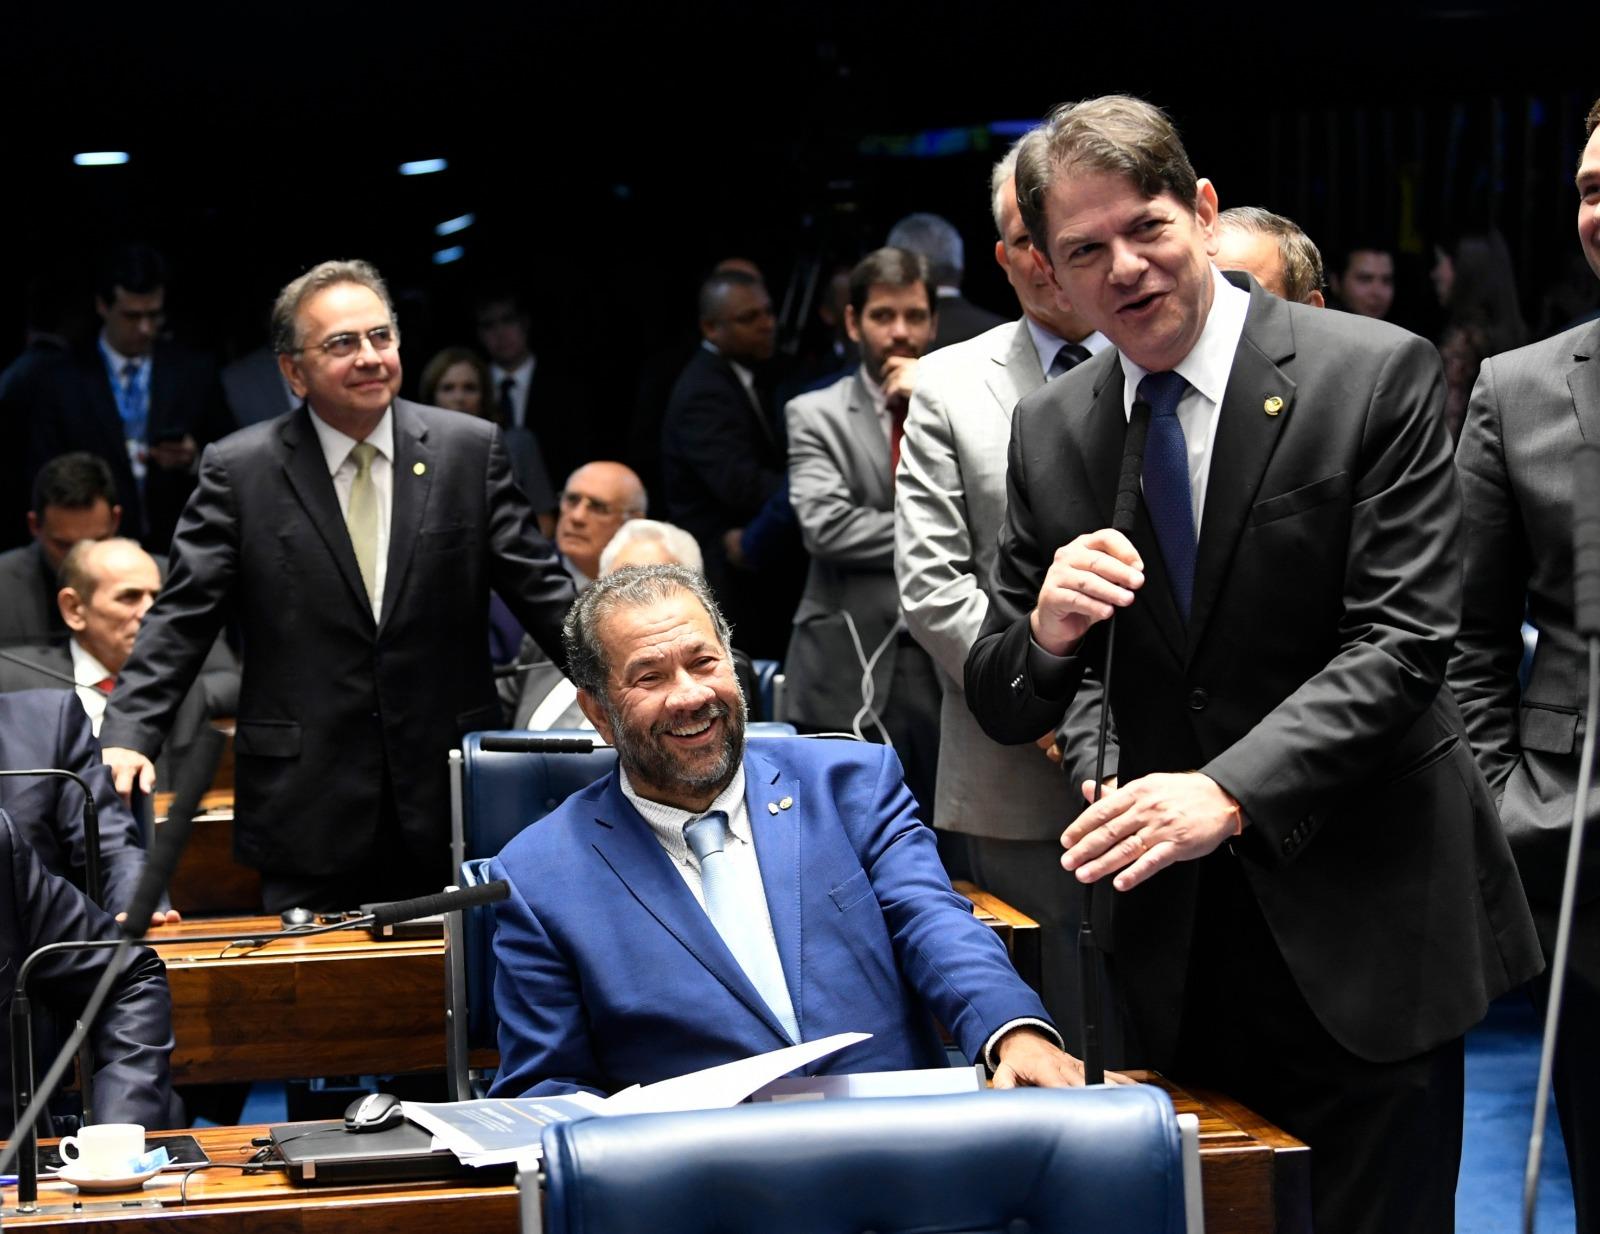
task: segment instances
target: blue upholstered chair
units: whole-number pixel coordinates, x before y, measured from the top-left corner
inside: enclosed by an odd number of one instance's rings
[[[1197,1120],[1177,1117],[1165,1092],[1146,1086],[752,1105],[702,1112],[594,1118],[545,1128],[540,1176],[526,1170],[522,1180],[523,1230],[558,1234],[611,1234],[648,1229],[653,1234],[707,1234],[736,1230],[776,1234],[837,1234],[945,1231],[1056,1234],[1201,1234]]]
[[[452,799],[452,857],[458,886],[470,886],[486,880],[481,869],[520,831],[552,811],[569,796],[611,772],[616,753],[591,730],[555,730],[539,733],[510,729],[466,734],[460,750],[450,752]],[[495,1049],[497,1024],[492,997],[493,970],[491,909],[451,915],[446,927],[447,1029],[447,1077],[453,1099],[466,1099],[475,1090],[467,1060],[472,1050]],[[749,740],[795,735],[789,724],[753,723],[746,728]],[[538,753],[504,746],[526,746],[532,738],[549,748]]]

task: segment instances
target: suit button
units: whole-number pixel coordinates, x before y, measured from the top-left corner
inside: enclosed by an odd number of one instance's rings
[[[1205,710],[1209,702],[1208,693],[1203,689],[1196,688],[1189,693],[1188,700],[1188,705],[1191,710],[1197,712]]]

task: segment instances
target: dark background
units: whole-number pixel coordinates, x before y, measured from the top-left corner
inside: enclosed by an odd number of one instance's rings
[[[0,91],[8,122],[0,225],[12,252],[0,301],[0,363],[22,346],[22,287],[30,275],[63,264],[84,272],[108,243],[138,237],[161,247],[174,266],[167,299],[174,332],[227,358],[259,344],[273,291],[317,259],[360,255],[377,263],[398,293],[411,377],[436,345],[472,339],[466,294],[476,282],[514,280],[531,295],[544,347],[606,366],[624,410],[635,360],[692,325],[693,287],[712,260],[738,253],[763,265],[779,305],[818,260],[848,259],[880,242],[889,223],[914,208],[948,215],[968,238],[968,294],[1009,314],[1015,307],[990,257],[987,170],[1023,123],[1063,100],[1116,90],[1140,93],[1173,113],[1199,172],[1216,181],[1223,205],[1259,203],[1297,218],[1330,255],[1356,234],[1386,233],[1403,253],[1396,317],[1427,334],[1437,324],[1426,277],[1434,240],[1459,226],[1495,221],[1512,245],[1529,323],[1541,329],[1544,292],[1577,262],[1572,175],[1582,143],[1582,116],[1600,90],[1594,13],[1525,5],[1299,6],[1209,13],[1125,4],[577,4],[112,9],[35,1],[12,25]],[[74,167],[76,150],[128,150],[124,167]],[[447,157],[443,174],[401,178],[399,162]],[[447,240],[433,236],[436,223],[471,211],[477,223]],[[432,254],[459,242],[462,260],[436,266]]]

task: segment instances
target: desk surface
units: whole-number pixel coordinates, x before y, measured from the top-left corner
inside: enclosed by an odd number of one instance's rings
[[[280,1171],[248,1176],[237,1170],[219,1169],[198,1172],[190,1178],[187,1204],[180,1203],[177,1174],[165,1174],[147,1184],[143,1193],[81,1198],[69,1184],[47,1180],[40,1183],[38,1216],[4,1218],[8,1229],[50,1224],[76,1231],[132,1231],[137,1222],[163,1218],[187,1234],[279,1234],[283,1231],[378,1232],[389,1234],[430,1231],[481,1234],[517,1230],[517,1193],[515,1187],[435,1183],[327,1188],[297,1188]],[[1231,1101],[1213,1094],[1188,1092],[1157,1077],[1146,1077],[1169,1090],[1179,1113],[1195,1113],[1200,1117],[1202,1183],[1207,1234],[1309,1234],[1311,1224],[1303,1186],[1309,1174],[1309,1149]],[[267,1130],[259,1127],[203,1129],[193,1132],[215,1162],[244,1163],[255,1150],[249,1141]],[[7,1188],[4,1203],[15,1205],[15,1189]]]
[[[173,1001],[175,1048],[172,1063],[174,1083],[247,1081],[321,1075],[382,1074],[439,1069],[444,1065],[445,997],[443,940],[375,940],[364,930],[340,931],[306,938],[273,940],[254,948],[184,942],[193,935],[266,933],[281,928],[275,916],[195,920],[152,930],[147,938],[166,963]]]

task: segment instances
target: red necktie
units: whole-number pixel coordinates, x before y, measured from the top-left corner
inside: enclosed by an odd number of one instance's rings
[[[903,406],[897,409],[890,407],[889,412],[891,419],[890,431],[891,485],[899,464],[905,422],[909,408]]]
[[[112,692],[115,684],[115,678],[111,676],[107,676],[96,683],[94,687],[101,692],[108,695]]]

